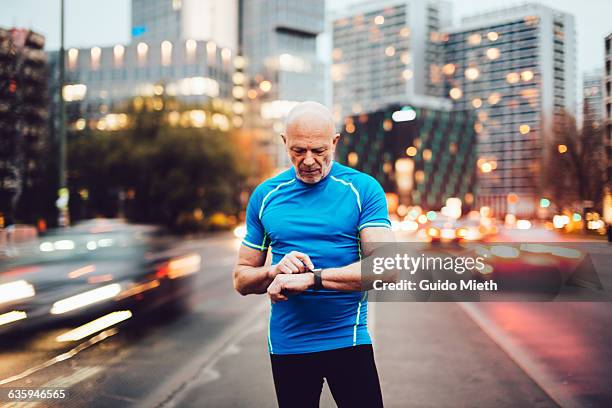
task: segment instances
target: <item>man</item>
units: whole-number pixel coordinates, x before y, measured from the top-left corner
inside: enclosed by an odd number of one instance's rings
[[[370,254],[368,243],[393,241],[384,193],[380,185],[372,177],[334,162],[333,157],[340,135],[335,132],[333,119],[327,107],[314,102],[304,102],[296,106],[288,115],[285,132],[282,136],[293,167],[258,186],[251,196],[247,210],[247,235],[242,243],[234,273],[234,286],[242,295],[267,293],[272,302],[268,338],[272,369],[279,407],[318,407],[323,381],[327,381],[338,407],[382,407],[382,397],[367,325],[367,292],[362,292],[360,258]],[[268,246],[272,246],[272,266],[265,265]]]

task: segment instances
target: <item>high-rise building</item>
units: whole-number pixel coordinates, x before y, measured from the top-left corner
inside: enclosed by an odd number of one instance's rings
[[[225,47],[235,51],[238,45],[238,0],[132,0],[131,13],[133,42],[143,41],[152,42],[160,42],[164,40],[197,40],[213,41],[221,48]]]
[[[602,124],[604,117],[604,99],[603,72],[599,70],[594,71],[583,74],[582,88],[583,94],[583,101],[584,121],[588,121],[595,127],[599,128]]]
[[[1,223],[18,218],[24,221],[35,221],[31,218],[40,214],[36,193],[44,168],[44,152],[47,133],[46,121],[48,117],[47,98],[47,57],[43,50],[45,42],[44,36],[30,30],[14,28],[9,30],[0,28],[0,215]]]
[[[470,110],[464,111],[450,110],[448,104],[442,103],[435,107],[418,107],[411,105],[391,105],[380,110],[347,117],[345,126],[338,145],[337,160],[375,177],[383,187],[386,192],[396,197],[398,204],[406,206],[417,205],[426,210],[441,210],[448,198],[455,197],[461,199],[466,209],[471,209],[474,203],[476,172],[476,134],[474,128],[474,114]]]
[[[612,188],[612,66],[612,33],[605,38],[605,76],[604,80],[605,86],[605,97],[604,102],[605,106],[604,110],[605,120],[605,142],[607,157],[607,183],[610,188]]]
[[[245,71],[249,79],[247,97],[249,109],[246,124],[274,160],[278,167],[283,167],[289,164],[280,137],[283,127],[283,121],[289,111],[296,103],[307,100],[324,102],[325,85],[324,80],[324,66],[317,54],[317,38],[325,30],[325,0],[241,0],[240,5],[240,49],[247,61]]]
[[[237,34],[238,0],[223,1],[167,0],[133,0],[132,5],[132,43],[112,46],[68,49],[65,54],[66,82],[63,93],[68,105],[68,126],[79,131],[91,126],[100,130],[115,130],[126,126],[129,121],[124,112],[126,103],[133,100],[136,105],[149,104],[156,109],[162,107],[162,98],[171,98],[181,105],[171,108],[167,120],[172,125],[219,128],[223,130],[242,125],[243,103],[235,95],[236,70],[244,66],[244,59],[237,54]],[[57,82],[58,52],[50,52],[50,61],[54,67],[53,80]]]
[[[446,93],[454,102],[456,108],[463,110],[472,109],[477,112],[476,131],[478,135],[478,205],[490,206],[498,216],[510,211],[526,216],[533,216],[539,196],[543,194],[542,169],[548,159],[552,140],[555,113],[564,110],[575,116],[576,110],[575,30],[573,16],[538,4],[527,4],[520,6],[481,14],[463,19],[459,27],[448,29],[441,37],[444,48],[444,64],[441,68]]]
[[[331,18],[333,41],[331,76],[333,84],[334,115],[339,122],[344,117],[364,111],[372,111],[393,103],[408,101],[416,103],[430,96],[441,96],[442,88],[435,83],[436,73],[431,70],[440,66],[442,51],[438,44],[440,28],[451,24],[451,7],[449,2],[437,0],[399,0],[395,1],[371,0],[362,3],[354,4],[335,11]]]

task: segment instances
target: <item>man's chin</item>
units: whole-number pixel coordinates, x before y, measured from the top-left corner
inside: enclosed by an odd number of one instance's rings
[[[300,180],[306,183],[310,184],[314,184],[320,181],[322,177],[320,173],[310,175],[308,174],[300,174]]]

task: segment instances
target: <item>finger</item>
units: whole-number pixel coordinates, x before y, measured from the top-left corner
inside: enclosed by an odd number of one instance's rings
[[[270,285],[267,290],[268,295],[272,302],[275,303],[278,301],[286,300],[286,296],[284,296],[281,292],[282,288],[280,284],[275,279]]]
[[[292,252],[292,255],[296,257],[302,261],[310,270],[315,269],[314,265],[311,260],[309,256],[303,253],[295,251],[296,252]]]
[[[296,258],[292,256],[288,255],[283,259],[282,263],[284,264],[291,269],[292,273],[298,273],[299,271],[299,266],[295,263],[297,262],[301,262]]]
[[[294,270],[294,272],[298,272],[300,273],[304,272],[306,268],[303,262],[296,257],[291,255],[287,257],[287,260],[298,270]]]
[[[288,300],[288,298],[287,296],[282,294],[283,293],[278,293],[280,294],[277,294],[270,296],[271,301],[274,303],[281,302],[279,301],[284,301]]]
[[[292,274],[292,270],[291,269],[287,264],[283,263],[281,264],[279,264],[279,269],[281,273],[288,274]]]

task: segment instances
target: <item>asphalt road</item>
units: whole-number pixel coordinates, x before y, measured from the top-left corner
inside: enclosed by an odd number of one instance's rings
[[[181,313],[156,311],[132,318],[114,330],[107,331],[107,338],[67,345],[55,342],[55,337],[70,328],[58,327],[32,334],[20,339],[0,340],[0,388],[57,387],[67,389],[67,399],[53,403],[7,404],[1,406],[121,407],[126,406],[161,407],[274,407],[275,401],[265,341],[268,303],[263,296],[240,297],[232,289],[231,272],[239,242],[229,234],[219,234],[209,238],[191,241],[187,244],[203,256],[204,269],[188,301],[190,309]],[[379,303],[371,307],[369,317],[386,405],[391,407],[420,406],[442,407],[451,406],[610,406],[612,393],[608,385],[612,372],[612,330],[608,323],[612,317],[612,308],[606,303],[532,304]],[[322,407],[334,406],[327,389],[322,398]],[[511,233],[502,240],[524,239]]]
[[[190,306],[188,311],[180,312],[159,310],[143,315],[136,315],[129,321],[110,332],[111,336],[92,345],[85,341],[67,345],[55,342],[54,337],[72,327],[58,327],[31,334],[24,338],[5,339],[0,346],[0,387],[55,387],[68,389],[68,398],[64,401],[58,401],[57,406],[77,407],[88,406],[93,407],[130,406],[158,395],[161,390],[160,384],[166,384],[171,395],[174,382],[179,386],[185,379],[180,376],[188,375],[186,369],[196,356],[203,361],[214,356],[236,324],[256,308],[264,305],[262,297],[241,297],[234,292],[231,281],[231,272],[239,242],[230,234],[221,234],[210,238],[189,242],[189,246],[199,252],[203,259],[203,271],[193,288],[192,295],[187,301]],[[27,406],[48,406],[45,402]]]
[[[526,302],[522,303],[465,303],[460,305],[469,316],[532,378],[556,401],[562,406],[589,407],[612,407],[612,325],[612,304],[608,302],[562,302],[542,303]],[[602,284],[608,294],[612,293],[612,250],[604,241],[573,235],[561,235],[551,231],[537,229],[522,231],[513,230],[501,232],[494,240],[500,242],[552,242],[579,243],[583,248],[586,242],[596,243],[594,261]]]

